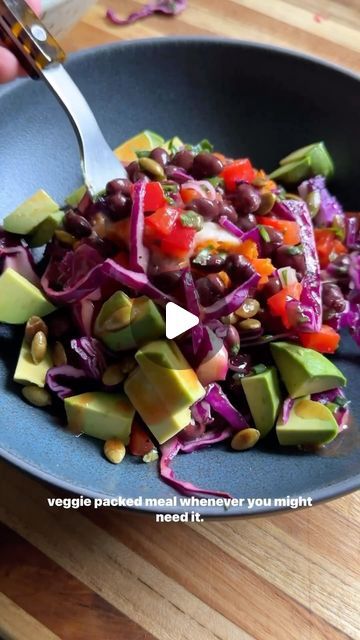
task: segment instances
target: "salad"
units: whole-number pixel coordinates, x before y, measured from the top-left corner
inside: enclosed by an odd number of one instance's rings
[[[0,230],[0,322],[26,326],[14,377],[27,401],[38,407],[54,406],[74,435],[86,434],[104,441],[105,458],[119,464],[127,454],[147,463],[157,462],[162,479],[184,494],[228,495],[219,490],[199,487],[175,477],[170,463],[178,453],[189,453],[226,440],[230,451],[248,451],[262,438],[276,438],[280,446],[321,448],[336,438],[348,425],[349,404],[343,389],[347,380],[327,355],[335,353],[340,343],[340,331],[349,331],[356,343],[360,345],[360,220],[358,214],[346,212],[327,188],[335,167],[322,141],[294,151],[270,174],[254,166],[249,158],[230,158],[215,150],[206,139],[192,146],[175,137],[168,141],[146,130],[114,150],[127,169],[128,179],[113,179],[93,202],[83,186],[69,196],[63,208],[41,189],[6,217]],[[172,340],[166,338],[165,310],[170,301],[199,317],[199,324]]]

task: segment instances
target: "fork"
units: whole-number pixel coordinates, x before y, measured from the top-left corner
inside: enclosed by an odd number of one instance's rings
[[[126,170],[111,150],[103,135],[92,111],[82,93],[63,66],[66,54],[55,39],[26,3],[22,0],[0,0],[0,43],[10,49],[16,56],[29,75],[34,79],[42,78],[55,95],[68,116],[75,131],[79,145],[81,163],[81,167],[86,187],[94,199],[103,192],[107,183],[115,178],[127,178]]]

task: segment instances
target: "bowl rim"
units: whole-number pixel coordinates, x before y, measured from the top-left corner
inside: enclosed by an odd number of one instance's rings
[[[104,54],[110,50],[129,48],[161,46],[172,46],[192,44],[197,45],[218,45],[244,49],[253,49],[266,52],[270,50],[279,55],[308,61],[314,65],[323,67],[349,77],[360,83],[360,74],[348,68],[301,51],[272,44],[258,43],[252,41],[218,36],[185,36],[144,38],[133,40],[116,41],[112,43],[86,49],[70,54],[68,58],[68,64],[99,54]],[[101,492],[97,492],[61,479],[51,472],[41,470],[35,464],[28,462],[1,446],[0,451],[0,456],[8,462],[35,477],[53,486],[67,491],[72,494],[101,499],[113,497]],[[244,506],[233,507],[227,511],[222,508],[204,507],[198,507],[197,511],[202,517],[215,519],[225,518],[252,517],[291,511],[291,507],[285,506],[276,506],[267,507],[262,505],[249,511]],[[360,488],[360,473],[351,477],[314,490],[310,495],[313,505],[343,496]],[[121,507],[121,510],[146,514],[179,514],[185,510],[178,507],[141,507]],[[10,84],[0,87],[0,98],[20,85],[30,81],[29,79],[19,79]],[[289,498],[297,498],[300,496],[292,495]],[[297,511],[307,507],[300,507]],[[288,496],[277,496],[280,498]]]

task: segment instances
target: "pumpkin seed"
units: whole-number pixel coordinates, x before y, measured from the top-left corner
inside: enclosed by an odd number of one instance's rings
[[[106,441],[104,445],[104,453],[106,457],[111,463],[116,464],[121,463],[125,456],[126,452],[125,446],[121,440],[117,438],[113,438]]]
[[[26,400],[33,405],[39,407],[44,407],[52,405],[51,397],[50,393],[45,389],[38,387],[34,385],[29,385],[22,388],[22,393]]]
[[[261,434],[257,429],[251,428],[247,428],[237,432],[233,437],[231,443],[231,448],[237,451],[241,451],[249,449],[255,446],[259,439]]]
[[[48,333],[48,328],[43,319],[37,316],[31,316],[28,321],[25,328],[25,338],[28,344],[31,344],[34,337],[37,332],[42,331],[47,337]]]
[[[247,298],[242,304],[235,312],[236,316],[246,319],[251,318],[257,314],[260,308],[259,302],[255,299]]]
[[[62,366],[67,364],[67,356],[64,347],[60,341],[56,341],[53,348],[52,352],[52,356],[53,362],[55,366]]]
[[[34,336],[31,345],[31,352],[32,358],[35,364],[41,363],[45,356],[47,351],[47,337],[43,331],[38,331]]]
[[[141,157],[138,161],[141,169],[149,173],[159,180],[165,179],[165,173],[163,167],[157,162],[151,158],[147,157]]]

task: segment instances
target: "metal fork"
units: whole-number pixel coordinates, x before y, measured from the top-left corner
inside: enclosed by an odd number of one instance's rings
[[[0,0],[0,43],[12,50],[30,76],[34,79],[42,78],[53,92],[66,112],[76,133],[79,145],[81,161],[81,167],[86,186],[93,198],[103,191],[107,183],[114,178],[127,178],[127,173],[121,163],[116,157],[107,143],[87,102],[75,83],[62,65],[67,56],[55,39],[30,8],[23,0]]]

